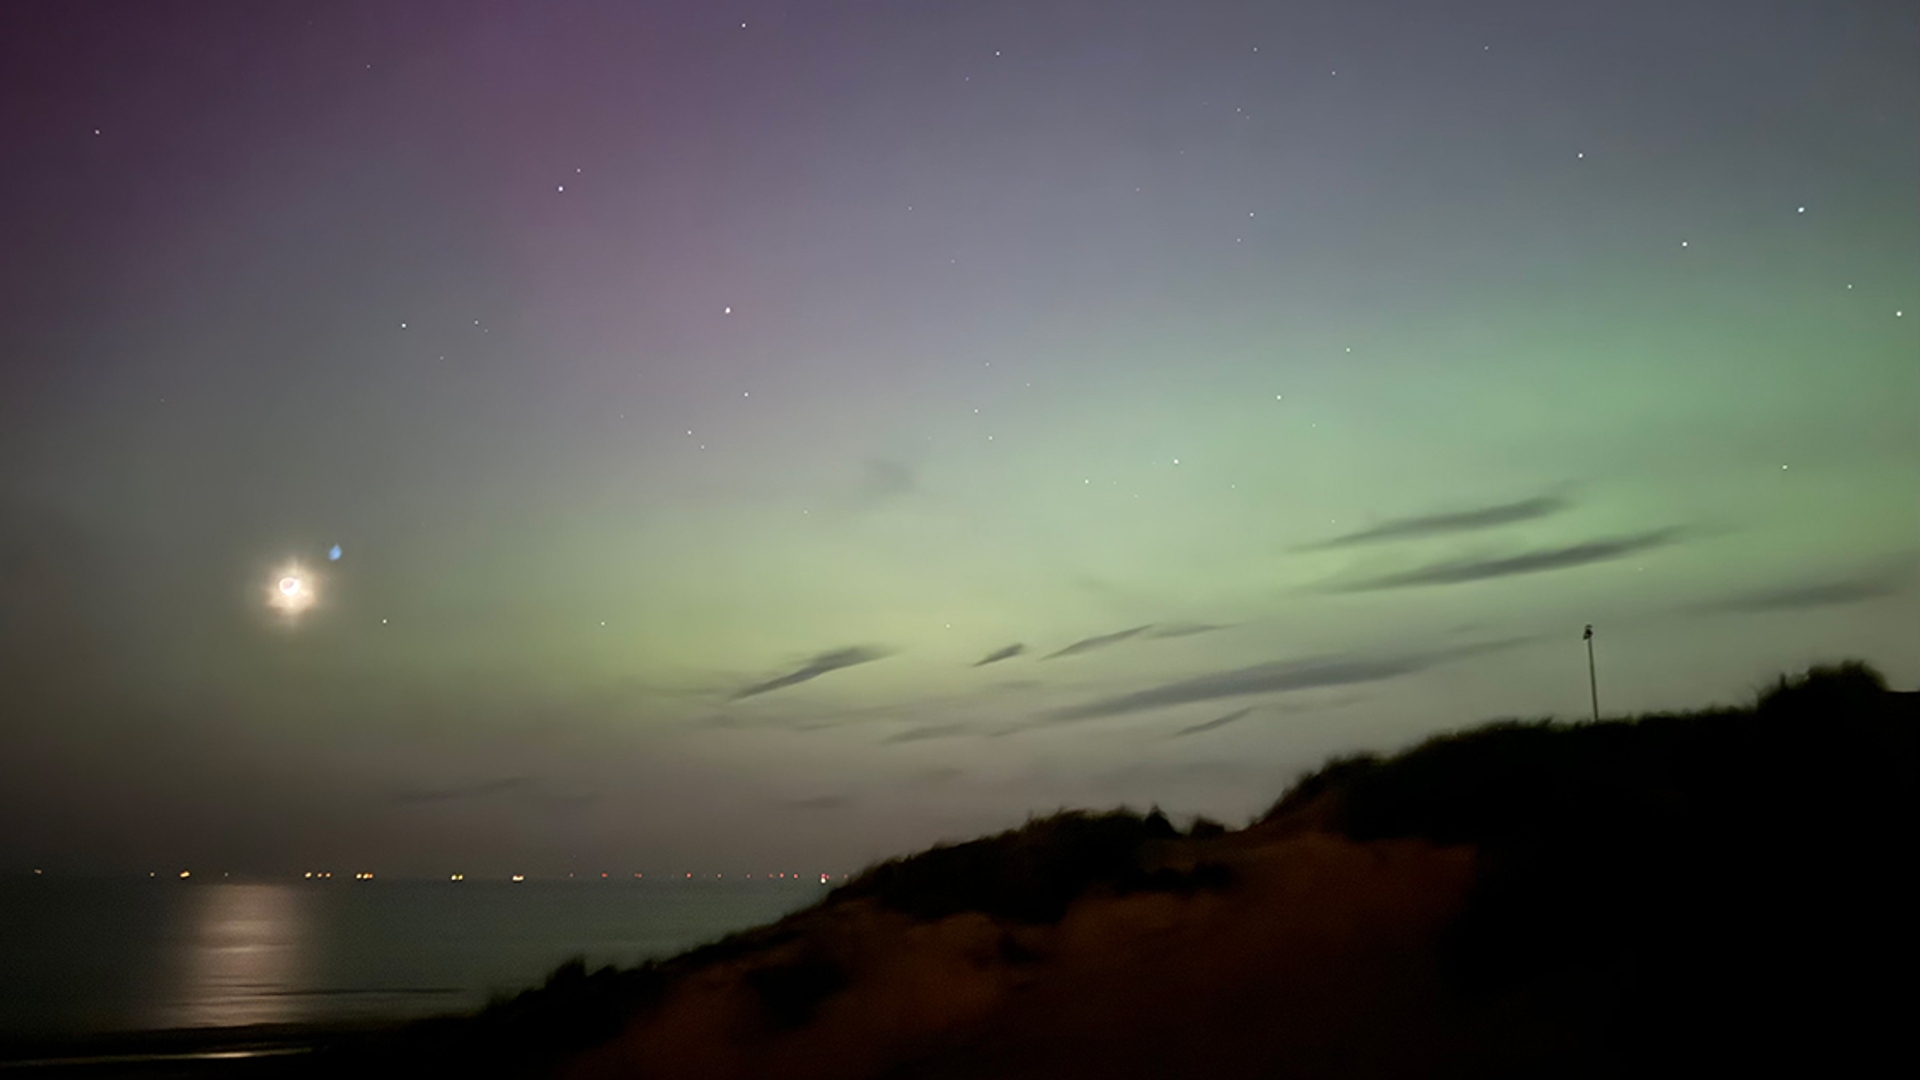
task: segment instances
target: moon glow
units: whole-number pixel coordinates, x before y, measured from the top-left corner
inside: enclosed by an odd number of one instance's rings
[[[307,572],[296,564],[286,567],[277,573],[272,584],[267,591],[267,599],[270,607],[289,617],[297,616],[312,606],[316,598],[313,580]]]

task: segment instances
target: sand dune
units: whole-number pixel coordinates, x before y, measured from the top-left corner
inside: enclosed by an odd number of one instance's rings
[[[1867,669],[1843,666],[1779,685],[1751,708],[1583,725],[1501,724],[1432,740],[1394,758],[1340,760],[1294,786],[1268,815],[1240,830],[1198,827],[1183,836],[1161,815],[1062,813],[1004,834],[884,863],[784,921],[634,972],[572,970],[479,1018],[380,1053],[581,1080],[618,1077],[960,1078],[965,1077],[1377,1077],[1698,1074],[1784,1065],[1846,1074],[1899,1047],[1901,997],[1881,991],[1911,970],[1911,888],[1902,869],[1913,819],[1920,695],[1888,693]]]

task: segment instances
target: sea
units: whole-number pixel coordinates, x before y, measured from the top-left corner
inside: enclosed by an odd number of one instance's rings
[[[272,881],[66,879],[38,876],[0,880],[0,1042],[246,1025],[347,1026],[470,1011],[539,983],[558,966],[578,956],[594,967],[667,957],[738,930],[760,925],[818,901],[828,889],[818,878],[469,881],[314,880]]]

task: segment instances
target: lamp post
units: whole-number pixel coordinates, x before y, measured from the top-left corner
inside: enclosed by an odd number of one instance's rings
[[[1597,676],[1594,662],[1593,641],[1594,632],[1592,624],[1586,624],[1583,636],[1587,649],[1589,662],[1590,690],[1593,720],[1597,723],[1599,719],[1597,696]]]

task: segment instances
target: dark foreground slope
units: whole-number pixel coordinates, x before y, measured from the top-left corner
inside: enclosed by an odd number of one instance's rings
[[[1721,1075],[1770,1065],[1845,1075],[1907,1058],[1905,1010],[1913,968],[1911,859],[1920,695],[1887,693],[1869,670],[1850,665],[1778,685],[1752,708],[1581,725],[1503,723],[1435,739],[1394,757],[1339,760],[1294,786],[1267,815],[1240,831],[1201,826],[1181,835],[1159,814],[1060,814],[1006,834],[882,864],[783,922],[635,971],[562,969],[546,985],[471,1020],[430,1025],[319,1056],[316,1067],[592,1077],[1366,1077],[1672,1074]]]

